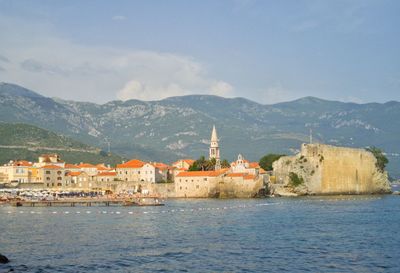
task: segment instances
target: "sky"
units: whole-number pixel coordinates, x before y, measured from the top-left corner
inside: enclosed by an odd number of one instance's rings
[[[261,1],[251,0],[208,0],[190,1],[132,0],[106,1],[50,0],[46,1],[0,0],[0,81],[18,84],[47,96],[72,100],[102,103],[118,99],[160,100],[167,97],[195,94],[210,94],[228,97],[242,97],[264,104],[269,104],[297,99],[306,96],[314,96],[325,99],[361,103],[400,100],[400,0],[338,0],[332,1],[310,0]]]

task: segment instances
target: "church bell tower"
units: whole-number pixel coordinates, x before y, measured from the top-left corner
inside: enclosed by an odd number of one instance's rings
[[[220,159],[220,154],[218,140],[217,132],[215,126],[214,124],[212,131],[209,153],[209,159],[215,158],[216,162],[216,164],[215,169],[217,170],[221,168]]]

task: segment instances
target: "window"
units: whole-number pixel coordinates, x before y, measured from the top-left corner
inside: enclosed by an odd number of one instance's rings
[[[140,174],[140,171],[138,171],[138,174]]]
[[[180,190],[182,190],[182,186],[180,186]]]
[[[62,177],[57,177],[57,180],[62,180]]]
[[[50,180],[50,177],[46,177],[46,180]]]
[[[52,183],[52,186],[54,186],[54,183]]]
[[[196,185],[196,189],[199,189],[199,185]]]
[[[60,174],[63,172],[59,171],[57,173],[58,175],[62,175]]]
[[[62,186],[62,184],[60,183],[58,183],[57,186]]]
[[[50,174],[50,171],[46,171],[46,174]]]
[[[128,171],[126,171],[125,173],[127,176],[128,172]]]
[[[49,187],[49,183],[47,183],[47,187]]]

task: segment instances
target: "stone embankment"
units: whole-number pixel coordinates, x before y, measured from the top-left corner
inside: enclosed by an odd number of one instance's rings
[[[275,183],[271,183],[271,191],[278,195],[304,195],[308,194],[313,195],[336,194],[363,194],[390,193],[391,189],[387,173],[379,170],[376,165],[376,158],[372,153],[362,149],[346,148],[320,144],[303,144],[300,153],[294,156],[288,156],[282,157],[273,164]]]

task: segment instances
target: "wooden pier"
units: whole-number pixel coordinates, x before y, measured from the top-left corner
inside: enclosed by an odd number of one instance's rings
[[[28,200],[14,201],[10,204],[17,207],[70,207],[83,206],[87,207],[96,206],[157,206],[164,206],[164,204],[158,202],[158,199],[155,199],[149,203],[148,198],[140,198],[140,200],[130,199],[71,199],[47,200]]]

